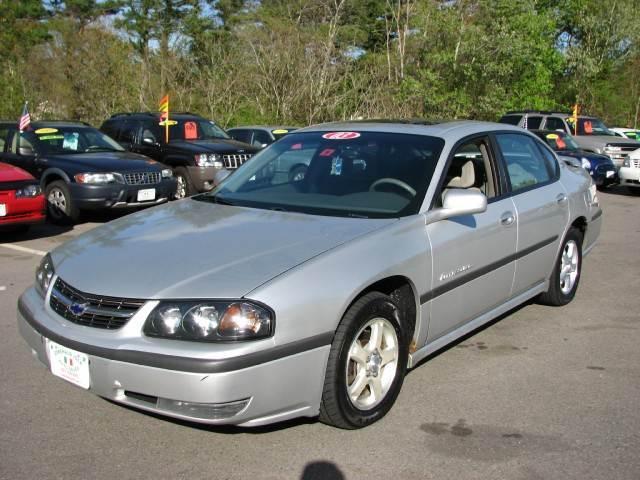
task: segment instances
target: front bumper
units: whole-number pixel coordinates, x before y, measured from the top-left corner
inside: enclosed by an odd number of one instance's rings
[[[84,343],[78,339],[88,335],[95,339],[103,335],[110,348],[118,333],[73,324],[56,315],[34,289],[30,288],[20,297],[18,305],[18,325],[20,333],[31,349],[33,356],[50,368],[46,344],[46,339],[89,355],[90,392],[113,401],[166,416],[208,424],[231,424],[245,426],[257,426],[303,416],[316,416],[318,412],[326,364],[330,348],[327,344],[259,363],[245,360],[251,355],[193,363],[200,359],[173,356],[135,350],[134,340],[120,342],[117,349],[105,348],[96,344]],[[142,307],[125,328],[143,325]],[[131,362],[99,356],[101,350],[116,358],[132,358]],[[159,361],[166,363],[166,368],[158,368]],[[198,367],[177,370],[191,364]],[[149,343],[151,339],[143,338],[138,342]],[[225,366],[240,367],[231,370]],[[265,352],[259,352],[265,360]]]
[[[160,183],[147,185],[132,185],[116,183],[116,184],[99,185],[81,184],[74,183],[70,184],[71,196],[81,210],[89,210],[119,208],[133,208],[151,206],[166,202],[175,194],[177,183],[174,178],[163,179]],[[137,197],[139,190],[155,189],[154,199],[143,201],[138,201]]]
[[[619,172],[620,185],[631,187],[636,187],[640,188],[640,168],[624,167],[620,167]]]
[[[43,222],[46,218],[45,211],[45,203],[44,196],[40,195],[34,197],[20,198],[16,198],[13,192],[4,195],[0,194],[0,204],[4,204],[0,211],[0,226],[5,225],[23,225],[39,223]]]
[[[208,167],[188,166],[187,171],[194,189],[198,192],[206,192],[211,190],[225,178],[229,175],[229,171],[223,168],[221,169],[214,167]]]

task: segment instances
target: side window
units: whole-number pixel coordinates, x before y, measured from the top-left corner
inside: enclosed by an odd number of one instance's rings
[[[238,141],[240,141],[246,143],[250,143],[251,132],[248,130],[243,129],[239,130],[235,130],[229,133],[232,138]]]
[[[115,140],[117,140],[118,134],[118,126],[116,122],[108,122],[104,124],[103,124],[100,130],[104,133],[110,137]]]
[[[548,170],[551,176],[554,180],[558,178],[560,173],[559,166],[556,158],[554,154],[550,149],[543,145],[538,145],[539,148],[542,154]]]
[[[271,143],[272,143],[271,139],[268,133],[261,130],[255,130],[252,144],[255,146],[261,147],[266,144],[267,145]]]
[[[529,129],[539,129],[540,126],[542,121],[542,117],[540,116],[528,116],[527,120],[526,118],[527,124],[526,128]]]
[[[561,118],[557,117],[547,117],[545,127],[546,130],[559,130],[565,132],[566,132],[566,128],[564,122]]]
[[[518,126],[522,117],[522,115],[505,115],[498,121],[501,123],[508,124],[516,126]]]
[[[5,147],[7,144],[9,132],[9,128],[7,127],[0,127],[0,153],[1,153],[5,151]]]
[[[537,185],[549,182],[555,174],[555,172],[551,172],[549,163],[543,156],[535,141],[527,136],[518,134],[498,134],[496,136],[499,147],[501,150],[507,166],[507,171],[512,190],[516,192],[520,190],[528,189]]]
[[[476,138],[459,146],[454,152],[445,176],[443,187],[443,193],[451,189],[471,189],[479,191],[485,194],[489,200],[498,195],[498,190],[496,185],[493,165],[494,165],[488,138],[487,137]]]
[[[151,121],[144,121],[142,124],[142,134],[141,141],[146,138],[151,139],[154,143],[159,142],[162,137],[162,133],[160,127],[157,122]]]
[[[12,135],[10,148],[7,150],[11,153],[15,154],[19,154],[19,148],[29,148],[33,149],[33,145],[29,139],[25,138],[26,132],[21,134],[16,130],[14,130]]]
[[[126,122],[122,124],[119,134],[118,142],[122,143],[136,143],[136,139],[138,128],[138,122]]]

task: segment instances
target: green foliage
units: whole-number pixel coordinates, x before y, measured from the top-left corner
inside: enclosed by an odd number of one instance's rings
[[[154,110],[161,95],[171,93],[172,109],[196,111],[225,125],[253,123],[303,124],[353,118],[401,118],[424,117],[434,119],[469,118],[495,120],[506,110],[530,108],[567,110],[578,99],[584,109],[620,125],[637,126],[640,122],[640,11],[635,0],[618,0],[605,7],[597,0],[73,0],[0,0],[0,116],[16,119],[23,101],[28,98],[35,118],[65,117],[98,123],[115,111]]]

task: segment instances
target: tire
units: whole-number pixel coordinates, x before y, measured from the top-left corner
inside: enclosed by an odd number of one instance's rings
[[[72,198],[67,184],[61,180],[57,180],[48,184],[45,188],[45,197],[47,200],[47,217],[52,223],[61,224],[75,223],[79,219],[80,213]]]
[[[196,193],[187,170],[183,167],[179,167],[175,169],[174,174],[176,178],[177,184],[176,191],[174,195],[174,199],[180,199],[188,197]]]
[[[301,181],[303,180],[306,174],[307,170],[307,166],[305,165],[297,165],[290,170],[289,175],[289,181],[290,183],[294,182]]]
[[[581,231],[572,226],[567,233],[564,239],[550,279],[549,290],[541,295],[538,299],[540,303],[552,306],[562,306],[571,302],[575,295],[580,281],[582,262],[582,247],[583,235]],[[563,273],[563,268],[567,271]]]
[[[379,292],[370,292],[355,302],[345,314],[336,331],[329,355],[324,384],[320,409],[320,421],[339,428],[348,429],[355,429],[367,426],[382,418],[392,407],[400,391],[405,374],[408,356],[408,344],[399,309],[390,297]],[[372,340],[371,335],[375,328],[379,333],[380,341]],[[352,387],[351,395],[347,390]]]
[[[628,192],[629,193],[633,195],[640,196],[640,187],[626,187]]]

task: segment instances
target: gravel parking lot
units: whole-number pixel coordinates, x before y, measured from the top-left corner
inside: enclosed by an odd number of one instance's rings
[[[120,406],[87,393],[49,374],[31,355],[16,329],[16,298],[32,282],[34,270],[43,253],[109,219],[101,217],[68,229],[43,225],[24,236],[0,235],[0,478],[74,478],[349,479],[389,478],[406,479],[565,479],[640,479],[640,259],[640,199],[618,189],[599,194],[604,211],[603,230],[597,247],[585,260],[581,286],[573,303],[561,309],[531,304],[518,309],[447,349],[433,356],[407,376],[402,392],[390,414],[368,429],[342,432],[313,421],[299,421],[260,429],[212,428],[164,419]]]

